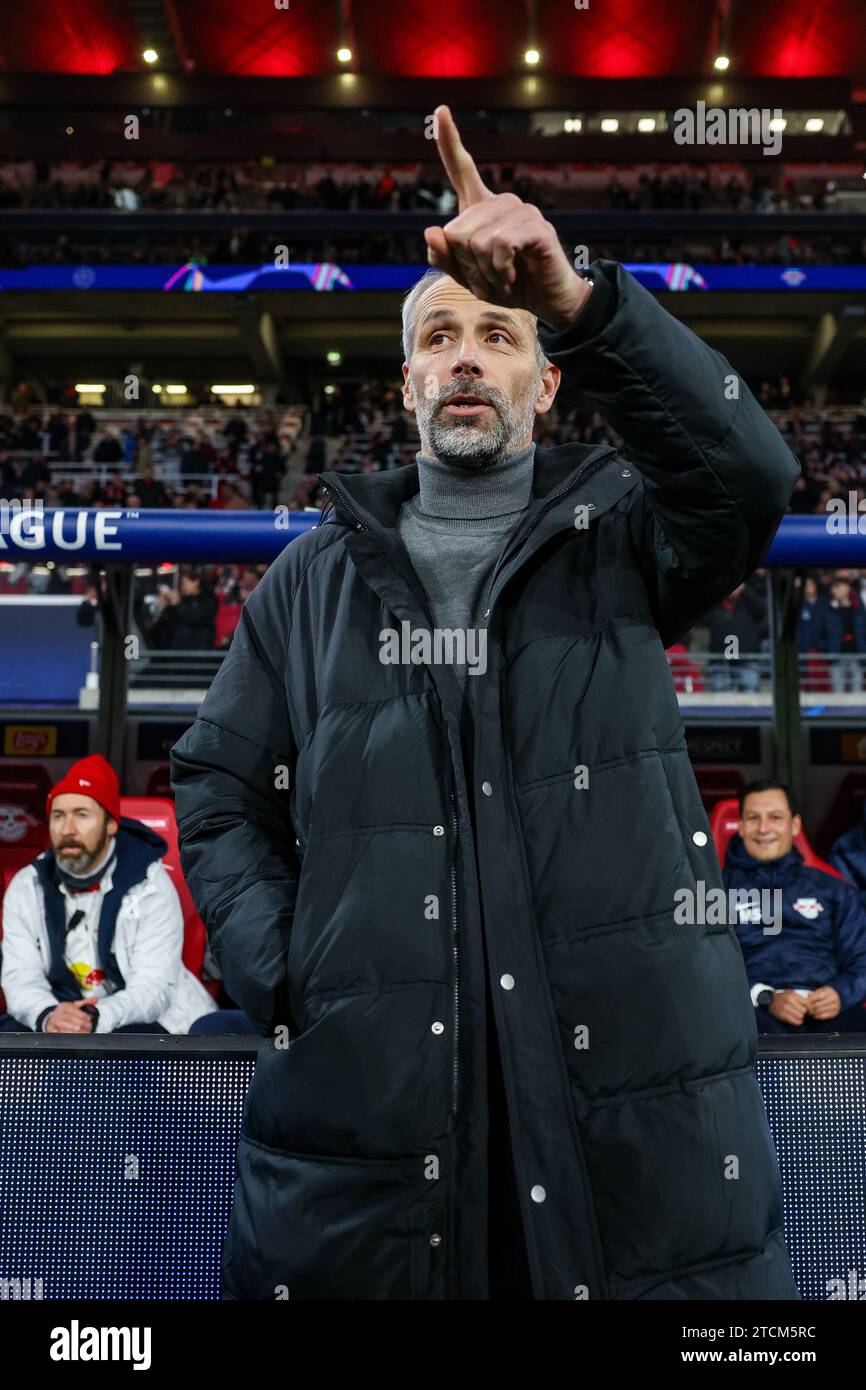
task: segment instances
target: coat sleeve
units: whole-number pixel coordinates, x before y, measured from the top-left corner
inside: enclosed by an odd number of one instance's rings
[[[195,723],[172,749],[172,784],[175,794],[182,868],[198,911],[205,923],[209,944],[229,994],[264,1034],[270,1034],[279,1023],[289,1025],[287,959],[299,871],[288,789],[293,783],[296,758],[285,680],[286,651],[291,623],[291,603],[285,551],[270,569],[246,603],[226,657],[202,705]]]
[[[667,312],[620,264],[600,259],[589,268],[595,288],[575,323],[555,334],[541,324],[538,337],[549,359],[559,366],[567,383],[584,392],[624,441],[624,452],[642,475],[643,485],[631,493],[631,524],[656,622],[666,647],[683,635],[710,607],[729,594],[761,562],[790,500],[800,467],[782,437],[728,361]]]
[[[866,913],[860,896],[854,888],[840,884],[841,891],[833,925],[834,947],[838,973],[825,982],[839,993],[842,1011],[866,1001]]]
[[[41,918],[34,870],[25,869],[13,876],[3,900],[2,981],[8,1014],[31,1029],[36,1029],[39,1017],[57,1006],[58,1002],[48,982],[39,945],[39,929]]]

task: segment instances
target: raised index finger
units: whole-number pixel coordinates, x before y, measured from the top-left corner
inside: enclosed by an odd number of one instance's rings
[[[462,143],[456,124],[447,105],[440,105],[434,111],[435,137],[440,158],[457,197],[459,211],[494,195],[482,180],[474,160]]]

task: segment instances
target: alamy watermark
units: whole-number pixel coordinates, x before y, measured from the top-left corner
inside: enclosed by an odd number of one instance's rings
[[[0,1277],[0,1301],[28,1301],[45,1299],[43,1277],[27,1277]]]
[[[866,497],[861,497],[856,490],[848,490],[847,499],[841,496],[833,497],[826,502],[826,510],[827,514],[826,529],[829,534],[866,534]]]
[[[678,925],[762,925],[764,935],[776,935],[781,931],[783,914],[783,894],[781,889],[708,888],[705,881],[698,880],[694,889],[684,888],[676,891],[674,895],[675,906],[674,919]]]
[[[779,155],[782,145],[782,134],[785,123],[781,108],[708,108],[706,102],[699,100],[694,108],[680,108],[674,112],[674,139],[676,143],[690,145],[761,145],[763,156]]]
[[[483,628],[413,628],[408,620],[402,620],[399,632],[393,628],[382,629],[379,635],[380,645],[379,660],[384,665],[451,665],[468,666],[470,675],[485,674],[487,667],[487,630]]]
[[[0,498],[0,536],[12,534],[13,528],[28,535],[34,526],[39,524],[44,514],[44,499],[12,499]]]

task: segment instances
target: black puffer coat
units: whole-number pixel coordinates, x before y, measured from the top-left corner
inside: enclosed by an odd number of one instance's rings
[[[474,704],[474,747],[461,748],[458,683],[450,666],[386,665],[379,660],[382,629],[433,624],[396,526],[400,504],[418,488],[416,465],[376,475],[323,475],[336,507],[330,521],[287,547],[248,602],[229,654],[192,727],[172,752],[183,864],[229,992],[267,1034],[285,1024],[291,1044],[262,1048],[247,1101],[232,1224],[225,1252],[224,1295],[237,1298],[482,1299],[488,1297],[484,931],[524,1225],[536,1299],[795,1299],[783,1230],[779,1173],[753,1065],[757,1032],[734,928],[676,924],[676,891],[723,882],[693,775],[665,648],[755,567],[772,538],[799,471],[795,459],[732,369],[612,262],[597,262],[590,306],[570,330],[540,333],[547,355],[587,391],[624,439],[626,452],[576,445],[538,451],[531,508],[504,552],[490,590],[487,674],[468,677]]]

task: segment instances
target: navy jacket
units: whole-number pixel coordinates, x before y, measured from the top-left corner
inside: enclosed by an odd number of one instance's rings
[[[864,822],[839,836],[834,842],[829,861],[834,868],[859,890],[862,895],[866,895],[866,803],[863,804]]]
[[[750,856],[738,834],[730,841],[723,875],[726,887],[747,890],[780,889],[783,895],[781,930],[767,932],[765,924],[740,921],[735,926],[743,952],[750,987],[761,982],[776,989],[832,986],[839,994],[843,1011],[866,999],[866,911],[858,893],[846,883],[818,869],[807,867],[795,846],[782,859],[763,863]]]
[[[866,613],[861,605],[856,604],[851,607],[853,623],[852,631],[853,641],[850,645],[843,645],[843,619],[842,610],[827,599],[821,599],[815,606],[812,625],[812,642],[819,651],[829,654],[859,654],[866,653]]]

